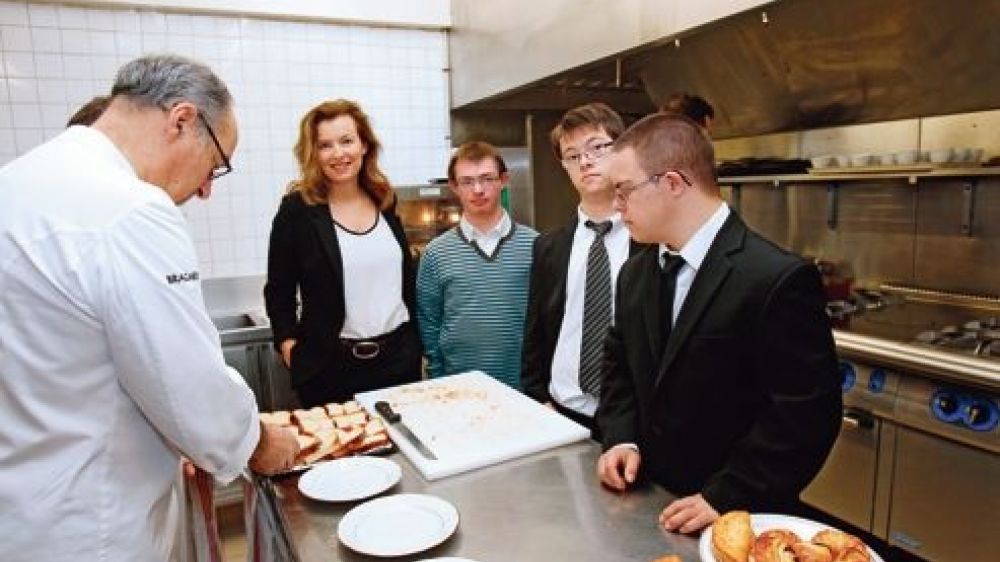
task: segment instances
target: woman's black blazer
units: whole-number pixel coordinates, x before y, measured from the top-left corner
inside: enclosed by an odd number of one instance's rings
[[[293,386],[298,386],[318,373],[337,369],[343,362],[343,348],[339,340],[345,317],[344,269],[336,231],[327,204],[308,205],[299,193],[294,192],[285,196],[273,221],[269,244],[267,281],[264,290],[266,311],[270,319],[275,347],[279,350],[282,341],[294,337],[298,342],[292,352],[291,369]],[[395,212],[395,205],[381,212],[402,250],[403,299],[411,320],[415,321],[415,266],[400,219]],[[298,306],[301,297],[301,311]]]

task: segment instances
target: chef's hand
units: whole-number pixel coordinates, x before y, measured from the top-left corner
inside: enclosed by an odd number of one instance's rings
[[[297,344],[297,340],[292,337],[281,342],[280,347],[282,360],[286,368],[291,368],[291,354],[292,350]]]
[[[719,513],[705,500],[700,493],[675,500],[666,506],[659,516],[659,523],[667,531],[689,534],[699,531],[715,521],[719,517]]]
[[[294,434],[283,427],[270,424],[261,423],[260,438],[256,448],[249,461],[250,468],[256,472],[267,475],[273,474],[293,468],[295,459],[299,452],[299,446]]]
[[[630,485],[635,482],[641,461],[641,455],[634,447],[626,445],[618,445],[610,449],[600,456],[597,465],[598,476],[603,484],[616,491],[623,491]]]

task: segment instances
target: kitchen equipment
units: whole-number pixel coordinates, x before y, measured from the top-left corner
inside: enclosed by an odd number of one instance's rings
[[[335,502],[354,501],[371,497],[385,491],[399,482],[402,472],[398,464],[390,460],[372,457],[349,457],[319,464],[303,474],[298,483],[298,488],[303,495],[315,500]]]
[[[379,401],[375,403],[375,409],[387,424],[399,431],[425,458],[432,460],[437,460],[437,456],[429,449],[423,441],[418,437],[403,423],[400,415],[394,411],[388,402],[384,401]]]
[[[951,148],[946,148],[944,149],[930,150],[928,154],[929,162],[937,164],[947,163],[953,161],[955,154],[954,150]]]
[[[892,481],[892,500],[889,518],[888,538],[891,543],[929,560],[960,560],[964,562],[995,561],[1000,547],[1000,536],[996,534],[995,515],[1000,509],[1000,397],[995,393],[964,386],[945,384],[921,377],[907,377],[901,381],[895,420],[899,427],[896,443],[895,468]],[[940,513],[941,517],[928,517],[928,513]]]
[[[434,496],[418,494],[399,494],[370,501],[353,508],[343,517],[338,525],[338,537],[343,544],[354,551],[375,556],[402,556],[424,551],[440,544],[450,537],[457,528],[459,520],[458,510],[451,504]]]
[[[864,167],[876,164],[873,160],[872,155],[868,154],[858,154],[850,156],[850,163],[852,167]]]
[[[370,409],[375,403],[384,400],[403,416],[409,428],[434,450],[438,460],[428,459],[400,434],[394,425],[389,425],[388,430],[400,450],[425,478],[432,480],[504,462],[508,460],[586,439],[590,434],[589,430],[481,372],[474,371],[396,387],[358,394],[355,400]]]
[[[858,291],[834,308],[837,340],[845,408],[841,433],[823,469],[802,495],[802,500],[887,541],[891,545],[931,561],[977,562],[996,559],[1000,538],[995,532],[994,516],[1000,506],[1000,300],[884,285],[879,291]]]
[[[800,497],[803,501],[859,528],[871,532],[873,528],[876,504],[883,511],[882,499],[875,496],[880,462],[884,466],[891,454],[891,450],[884,450],[887,419],[891,417],[896,397],[899,376],[887,370],[853,362],[841,361],[839,365],[844,404],[844,411],[839,436],[821,471]]]
[[[809,160],[799,159],[771,158],[760,158],[748,157],[739,159],[720,162],[717,167],[717,172],[720,177],[783,174],[797,174],[806,173],[811,164]]]

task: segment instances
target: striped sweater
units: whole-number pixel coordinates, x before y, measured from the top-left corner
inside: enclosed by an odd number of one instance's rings
[[[533,242],[538,233],[526,225],[514,224],[512,230],[500,243],[492,257],[488,257],[476,246],[465,239],[457,227],[447,231],[430,242],[420,260],[417,278],[417,321],[428,362],[428,372],[431,378],[473,370],[480,370],[515,388],[520,389],[520,366]]]

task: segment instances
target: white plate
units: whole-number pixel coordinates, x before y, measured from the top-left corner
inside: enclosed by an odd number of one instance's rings
[[[362,456],[343,458],[322,463],[315,466],[302,475],[298,483],[299,489],[303,495],[315,500],[336,502],[353,501],[370,497],[385,491],[397,483],[401,477],[401,468],[397,463],[386,459]]]
[[[417,562],[478,562],[471,559],[455,557],[438,557],[440,558],[427,559],[423,559]]]
[[[795,533],[801,538],[806,541],[810,540],[818,531],[834,527],[818,522],[798,517],[775,514],[751,514],[751,527],[755,535],[771,529],[780,528],[787,529]],[[708,526],[701,535],[699,542],[699,554],[702,562],[717,562],[712,552],[711,543],[712,527]],[[877,553],[868,547],[872,562],[884,562]]]
[[[338,536],[342,544],[355,551],[375,556],[400,556],[420,552],[442,543],[453,534],[457,527],[459,518],[456,508],[448,502],[434,496],[415,494],[399,494],[369,501],[350,510],[341,520],[338,526]]]

